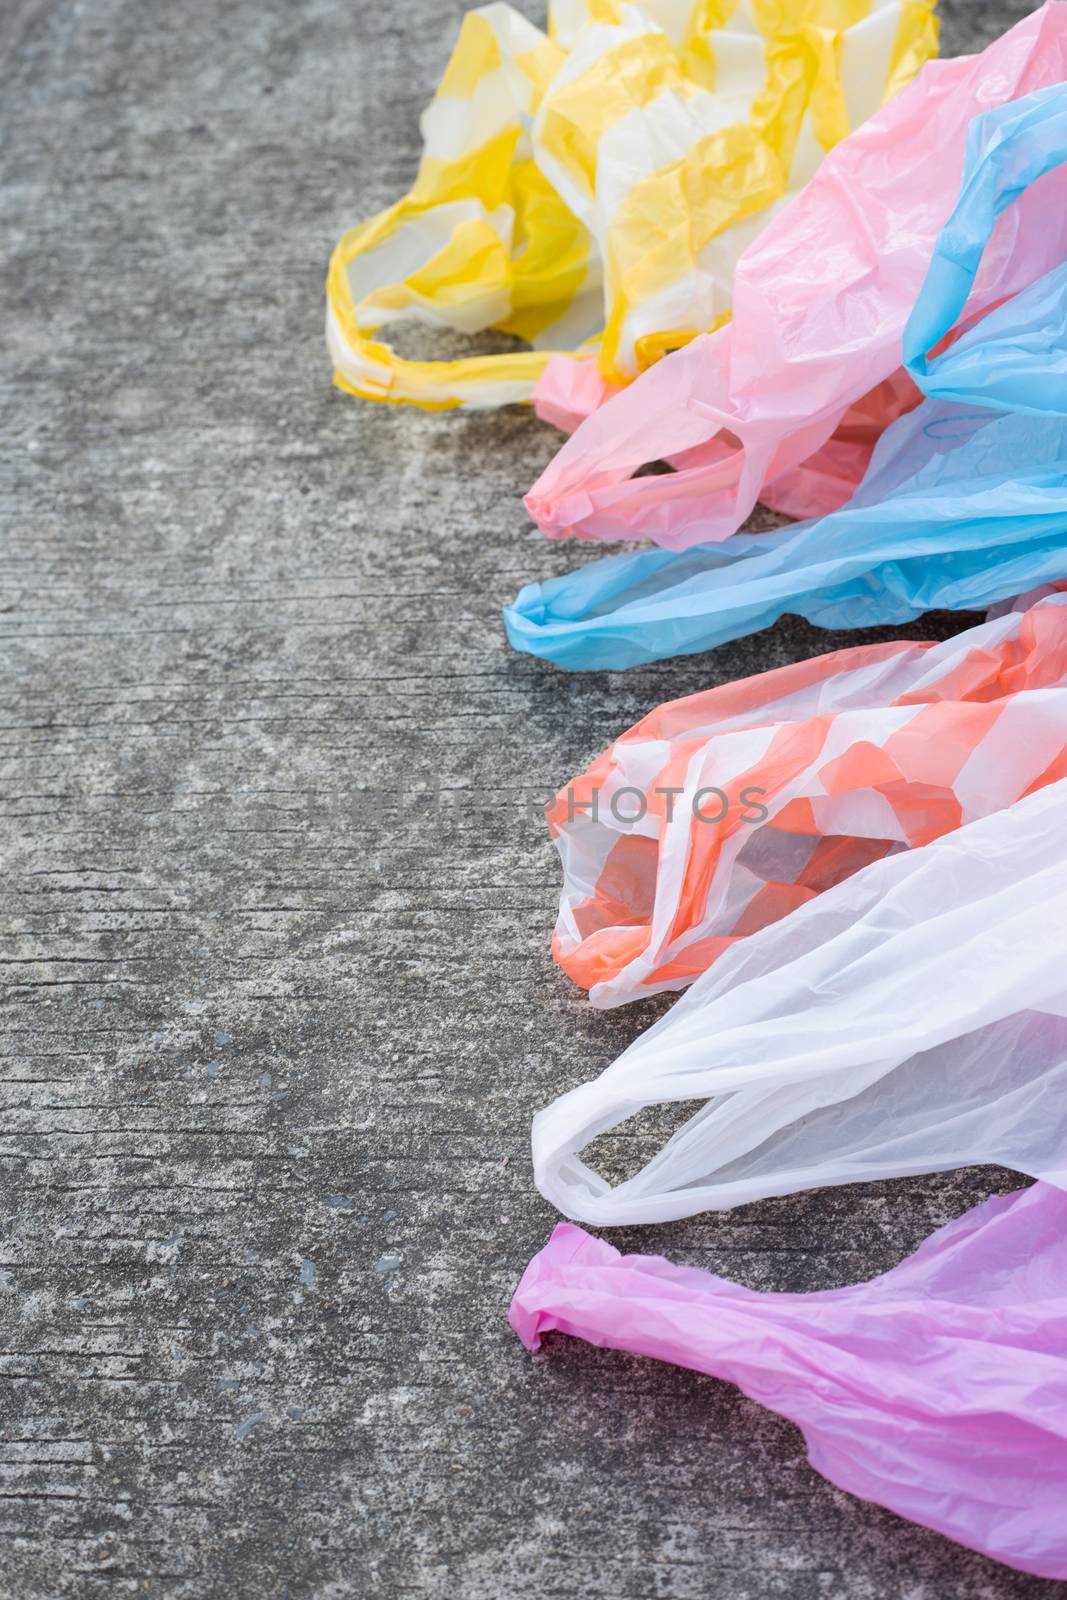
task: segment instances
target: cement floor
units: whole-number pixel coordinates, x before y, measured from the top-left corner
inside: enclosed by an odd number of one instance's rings
[[[536,1594],[616,1600],[1033,1600],[1056,1593],[833,1490],[809,1468],[796,1430],[713,1381],[559,1340],[531,1360],[505,1326],[511,1288],[554,1220],[531,1186],[527,1136],[533,1111],[607,1062],[651,1012],[594,1013],[550,961],[558,873],[537,807],[616,733],[660,700],[825,649],[828,637],[794,621],[718,653],[628,673],[569,678],[506,649],[498,611],[524,581],[567,569],[577,557],[533,532],[518,500],[557,442],[530,414],[428,416],[360,405],[331,389],[321,333],[324,265],[337,234],[405,189],[418,156],[417,120],[455,37],[462,0],[303,1],[9,0],[2,12],[6,339],[0,503],[6,529],[2,598],[3,1182],[0,1593],[12,1600],[123,1595],[495,1600]],[[780,1290],[830,1286],[876,1273],[1011,1174],[968,1173],[794,1198],[626,1236],[629,1243]],[[1028,6],[943,0],[947,52],[979,47]],[[962,625],[942,616],[913,629],[930,637]]]

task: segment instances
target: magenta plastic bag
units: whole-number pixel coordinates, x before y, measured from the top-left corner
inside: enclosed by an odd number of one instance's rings
[[[929,63],[914,82],[829,153],[813,180],[741,257],[735,279],[733,321],[660,361],[584,421],[526,497],[531,515],[549,536],[614,539],[647,538],[675,550],[730,536],[749,515],[765,484],[773,484],[824,447],[850,407],[900,368],[903,329],[929,265],[936,237],[956,202],[968,129],[975,114],[1067,79],[1067,2],[1051,0],[977,56]],[[1061,168],[1040,178],[997,222],[963,315],[966,322],[1033,281],[1067,256],[1067,171]],[[973,180],[994,209],[1019,176],[990,149]],[[681,469],[672,473],[633,478],[641,467],[665,458]]]
[[[748,1396],[794,1422],[804,1433],[812,1466],[834,1484],[1024,1572],[1067,1579],[1067,1193],[1041,1183],[986,1202],[934,1234],[915,1254],[884,1275],[858,1286],[810,1294],[761,1293],[658,1257],[626,1256],[572,1224],[561,1224],[526,1270],[511,1306],[510,1323],[529,1350],[536,1349],[545,1333],[556,1329],[601,1346],[665,1360],[733,1382]]]

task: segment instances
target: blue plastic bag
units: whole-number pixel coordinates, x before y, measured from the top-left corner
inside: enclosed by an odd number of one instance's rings
[[[1047,274],[977,323],[936,359],[926,354],[955,326],[980,266],[982,249],[1000,215],[1025,187],[1067,160],[1067,90],[1057,84],[987,113],[972,123],[959,201],[939,237],[927,276],[903,336],[904,365],[929,398],[885,431],[861,487],[847,506],[827,517],[772,534],[743,536],[678,554],[655,550],[601,560],[562,578],[526,587],[504,614],[509,640],[517,648],[573,669],[619,668],[710,648],[768,626],[788,612],[830,629],[905,623],[931,608],[980,609],[1035,586],[1067,577],[1067,264]]]

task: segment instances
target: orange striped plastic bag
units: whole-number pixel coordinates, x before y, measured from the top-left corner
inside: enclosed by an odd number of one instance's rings
[[[1067,773],[1067,594],[1056,593],[938,644],[895,642],[842,650],[662,705],[628,731],[558,795],[546,814],[565,874],[552,952],[568,974],[603,1008],[687,985],[733,944],[787,914],[874,860],[933,840]]]

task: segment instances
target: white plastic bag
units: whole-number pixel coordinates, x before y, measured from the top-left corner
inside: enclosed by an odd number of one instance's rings
[[[537,1186],[566,1216],[597,1225],[657,1222],[814,1187],[995,1162],[1067,1188],[1067,782],[1062,779],[1006,808],[915,850],[883,859],[729,950],[670,1011],[597,1079],[559,1099],[534,1120],[533,1151]],[[648,1106],[705,1101],[641,1171],[614,1189],[577,1157],[590,1141]]]

